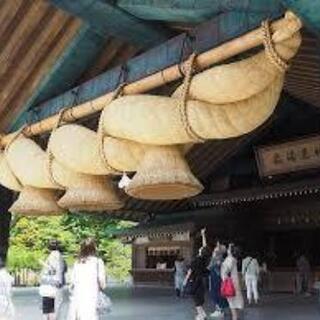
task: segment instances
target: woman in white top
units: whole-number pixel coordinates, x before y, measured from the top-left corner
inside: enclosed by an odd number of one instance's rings
[[[12,287],[14,280],[12,276],[6,270],[4,261],[1,257],[0,260],[0,319],[6,319],[4,320],[14,319],[14,309],[12,301],[11,294]]]
[[[235,288],[236,294],[234,297],[228,298],[227,299],[232,316],[232,320],[238,320],[239,316],[239,310],[244,309],[244,302],[240,282],[238,273],[237,262],[236,255],[237,257],[237,250],[233,244],[229,244],[228,251],[228,255],[222,264],[221,273],[222,280],[224,280],[228,277],[231,276]]]
[[[99,291],[106,288],[106,280],[105,269],[103,261],[96,256],[96,245],[94,239],[86,239],[81,245],[80,253],[77,261],[74,266],[72,273],[71,280],[72,295],[69,313],[68,320],[99,320],[98,309]]]
[[[258,286],[259,275],[260,271],[260,267],[258,261],[254,257],[249,255],[243,260],[242,265],[242,274],[245,280],[245,282],[247,293],[247,298],[250,305],[252,302],[252,297],[257,305],[259,299]]]
[[[49,247],[50,253],[48,257],[45,262],[40,261],[43,265],[41,276],[39,292],[42,298],[42,312],[45,320],[56,320],[62,303],[62,290],[64,279],[64,261],[60,249],[60,243],[56,240],[51,240],[49,243]]]

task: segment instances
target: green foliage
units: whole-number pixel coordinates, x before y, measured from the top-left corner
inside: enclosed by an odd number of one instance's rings
[[[119,240],[112,238],[112,233],[117,230],[132,225],[127,222],[120,222],[107,219],[102,216],[75,214],[71,214],[59,217],[49,217],[29,218],[25,217],[15,218],[15,222],[11,229],[11,234],[10,247],[8,255],[8,265],[11,270],[17,270],[23,268],[29,268],[33,270],[40,270],[40,265],[39,261],[45,259],[47,252],[47,247],[49,240],[53,238],[58,239],[62,245],[68,264],[72,264],[78,252],[80,242],[87,237],[94,237],[97,241],[99,254],[106,262],[109,276],[116,279],[123,280],[128,276],[131,265],[131,248],[122,244]]]
[[[10,248],[8,255],[8,260],[9,270],[12,271],[17,271],[23,269],[21,268],[26,268],[31,269],[36,271],[40,270],[41,266],[40,265],[39,260],[43,258],[43,252],[39,251],[26,250],[25,248],[20,248],[15,246]]]

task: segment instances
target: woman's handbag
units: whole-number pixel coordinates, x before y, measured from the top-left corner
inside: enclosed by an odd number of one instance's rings
[[[99,262],[97,259],[97,280],[99,292],[98,291],[97,310],[98,314],[101,315],[107,314],[111,312],[112,310],[112,304],[111,300],[101,289],[99,279]]]
[[[112,304],[111,300],[104,292],[100,291],[99,291],[97,308],[98,314],[101,315],[107,314],[111,312],[112,310]]]
[[[222,281],[221,286],[221,296],[225,298],[231,298],[236,296],[236,292],[234,284],[232,279],[230,276],[225,279],[225,280]]]
[[[195,291],[195,284],[193,279],[189,279],[183,288],[183,294],[187,296],[191,296],[194,295]]]

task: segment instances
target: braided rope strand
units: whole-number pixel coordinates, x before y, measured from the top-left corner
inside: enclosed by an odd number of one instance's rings
[[[192,53],[187,61],[186,66],[185,78],[184,78],[182,94],[179,105],[178,105],[180,116],[181,121],[186,132],[189,137],[190,138],[196,142],[204,142],[205,140],[195,132],[190,123],[187,110],[188,105],[187,104],[188,96],[193,75],[195,67],[194,64],[195,64],[196,54]]]
[[[49,138],[47,148],[47,163],[46,161],[48,176],[51,182],[60,189],[66,189],[66,187],[62,185],[58,182],[54,176],[53,171],[53,166],[54,156],[52,152],[49,147],[52,134],[57,130],[63,121],[63,116],[67,109],[66,108],[62,108],[64,109],[61,109],[58,115],[57,122],[56,120],[55,126],[54,126]]]
[[[271,63],[275,65],[275,66],[281,73],[285,73],[288,69],[289,68],[289,64],[283,59],[280,56],[276,50],[274,44],[272,40],[271,29],[270,24],[268,20],[262,22],[263,42],[265,49],[266,54]]]
[[[98,127],[98,144],[99,154],[105,166],[105,168],[115,174],[121,174],[121,171],[117,170],[117,169],[110,165],[109,160],[108,160],[104,151],[104,140],[105,136],[108,136],[104,129],[103,122],[103,110],[100,116]],[[126,84],[122,82],[113,93],[111,99],[109,103],[110,103],[116,99],[123,94],[123,90]]]

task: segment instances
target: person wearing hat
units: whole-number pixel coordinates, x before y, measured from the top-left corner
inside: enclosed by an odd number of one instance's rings
[[[46,261],[42,262],[43,268],[41,274],[39,293],[42,298],[42,311],[45,320],[56,320],[62,301],[62,289],[64,282],[64,270],[65,270],[63,257],[62,256],[60,246],[57,240],[54,239],[49,242],[48,248],[50,252],[48,257],[47,257]]]
[[[11,294],[12,288],[14,281],[13,277],[7,272],[4,259],[0,256],[0,320],[5,320],[14,319],[14,306],[13,306]]]

